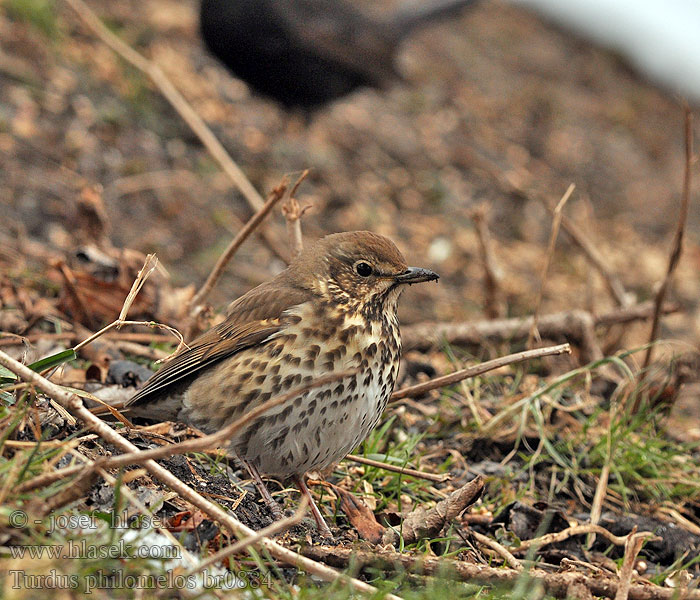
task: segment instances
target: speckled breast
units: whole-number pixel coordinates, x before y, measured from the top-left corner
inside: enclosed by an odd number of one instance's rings
[[[354,374],[307,391],[288,403],[274,408],[254,421],[231,441],[231,448],[241,458],[255,465],[261,473],[282,478],[329,466],[353,450],[377,424],[393,389],[398,370],[401,343],[395,310],[389,310],[371,320],[360,314],[339,313],[319,320],[317,314],[293,313],[292,323],[258,347],[243,351],[224,361],[199,378],[188,390],[184,402],[188,422],[213,432],[271,398],[329,373],[356,370]],[[206,393],[213,385],[229,393],[217,394],[221,407],[208,406],[201,414],[199,409],[210,395]],[[211,423],[211,414],[221,415],[219,422]]]

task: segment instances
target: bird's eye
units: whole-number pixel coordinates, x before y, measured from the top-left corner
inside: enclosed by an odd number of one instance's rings
[[[367,277],[371,275],[373,271],[371,265],[363,261],[361,261],[355,264],[355,270],[357,274],[363,277]]]

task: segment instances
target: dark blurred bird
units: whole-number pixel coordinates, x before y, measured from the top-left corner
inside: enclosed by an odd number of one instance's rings
[[[439,275],[423,268],[408,267],[398,248],[385,237],[368,232],[349,232],[330,235],[305,248],[285,271],[242,296],[230,306],[227,319],[192,342],[188,348],[162,367],[126,404],[130,414],[151,419],[182,421],[212,434],[272,398],[288,393],[333,372],[340,375],[337,380],[308,390],[252,421],[230,440],[230,448],[247,467],[270,507],[277,507],[260,479],[259,473],[295,480],[308,497],[320,530],[330,534],[302,479],[306,471],[326,469],[352,451],[376,426],[392,391],[398,371],[401,344],[396,309],[401,291],[409,284],[437,280]]]
[[[208,49],[237,76],[259,93],[273,98],[288,108],[299,107],[308,110],[317,108],[362,86],[381,87],[398,78],[394,58],[400,43],[415,30],[438,19],[449,17],[476,0],[435,0],[406,7],[382,19],[371,17],[342,0],[202,0],[200,18],[201,32]]]

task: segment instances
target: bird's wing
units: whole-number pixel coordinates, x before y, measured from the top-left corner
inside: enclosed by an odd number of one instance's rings
[[[167,363],[148,380],[143,388],[127,401],[126,406],[141,405],[159,397],[174,385],[210,366],[244,349],[263,343],[273,334],[283,329],[288,325],[290,316],[284,311],[309,299],[307,293],[300,289],[281,285],[270,285],[274,282],[268,282],[248,292],[230,306],[226,320],[206,332],[194,340],[187,349],[177,355]]]

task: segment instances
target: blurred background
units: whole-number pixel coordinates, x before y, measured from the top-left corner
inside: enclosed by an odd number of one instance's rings
[[[554,0],[483,1],[458,16],[416,32],[401,47],[395,60],[402,79],[381,90],[362,88],[307,116],[254,93],[207,52],[198,34],[198,2],[178,0],[122,1],[90,0],[89,6],[119,38],[158,64],[214,132],[264,197],[286,174],[293,181],[303,169],[311,169],[296,197],[312,207],[302,222],[307,239],[342,230],[369,229],[394,238],[410,262],[440,272],[440,285],[413,289],[401,312],[403,321],[483,319],[486,308],[483,259],[472,215],[477,206],[486,209],[509,316],[532,313],[552,220],[546,206],[554,206],[572,182],[577,186],[564,212],[585,233],[636,300],[649,299],[664,274],[679,211],[684,166],[683,97],[696,107],[700,96],[700,5],[690,0],[660,3],[613,0],[558,2]],[[5,226],[0,233],[2,267],[16,269],[31,258],[50,259],[31,244],[35,241],[58,256],[69,255],[89,232],[79,205],[86,189],[97,187],[100,234],[115,247],[157,253],[176,286],[201,283],[233,235],[253,211],[187,126],[146,77],[96,38],[65,3],[42,0],[4,0],[0,14],[0,205]],[[599,314],[615,305],[602,280],[579,249],[561,231],[544,293],[543,312],[583,307]],[[686,310],[665,320],[662,335],[696,344],[700,330],[698,265],[698,183],[695,177],[686,247],[672,295]],[[216,308],[280,270],[285,264],[257,237],[244,244],[211,299]],[[283,216],[277,210],[265,226],[285,246]],[[381,15],[399,4],[385,1],[356,4]],[[648,324],[638,326],[639,337],[630,344],[648,338]]]

